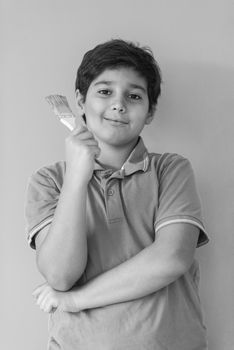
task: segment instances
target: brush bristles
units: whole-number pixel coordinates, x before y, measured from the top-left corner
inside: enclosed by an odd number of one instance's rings
[[[46,100],[51,106],[53,110],[56,115],[57,116],[61,118],[66,117],[75,117],[72,111],[69,106],[68,102],[65,96],[59,95],[50,95],[45,98]]]

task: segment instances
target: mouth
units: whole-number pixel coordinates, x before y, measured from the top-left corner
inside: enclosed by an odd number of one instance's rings
[[[123,120],[108,118],[105,117],[104,119],[109,122],[113,125],[124,125],[128,124],[128,122]]]

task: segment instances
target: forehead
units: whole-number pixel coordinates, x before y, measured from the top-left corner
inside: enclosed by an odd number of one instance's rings
[[[147,83],[146,79],[135,70],[133,68],[123,67],[119,67],[121,68],[107,69],[106,69],[101,73],[92,81],[91,85],[93,86],[97,86],[101,84],[113,85],[118,84],[125,86],[129,86],[142,88],[147,91]]]

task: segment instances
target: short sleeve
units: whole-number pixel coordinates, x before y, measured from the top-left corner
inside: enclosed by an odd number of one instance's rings
[[[206,244],[209,240],[203,223],[200,199],[197,190],[193,171],[190,162],[185,158],[179,155],[167,153],[163,155],[159,161],[158,171],[159,191],[158,206],[156,215],[155,228],[156,233],[161,228],[167,225],[175,223],[189,223],[198,227],[200,231],[197,247]]]
[[[25,202],[25,211],[26,229],[27,239],[30,246],[35,250],[35,237],[38,232],[47,225],[52,222],[54,214],[57,204],[60,192],[60,188],[59,181],[57,181],[56,171],[51,172],[50,169],[45,168],[40,169],[36,172],[29,178],[26,191]]]

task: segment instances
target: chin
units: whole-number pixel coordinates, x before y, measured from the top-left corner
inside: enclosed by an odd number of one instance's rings
[[[104,143],[109,145],[113,147],[117,147],[117,148],[126,146],[132,144],[136,143],[138,139],[139,136],[137,136],[137,137],[129,139],[130,138],[118,137],[112,137],[108,139],[102,141],[104,142]]]

